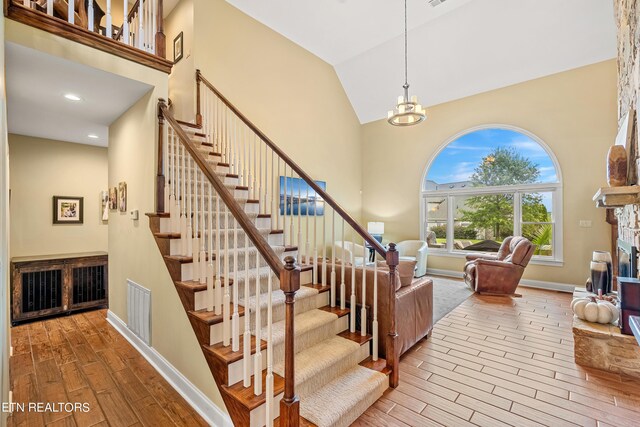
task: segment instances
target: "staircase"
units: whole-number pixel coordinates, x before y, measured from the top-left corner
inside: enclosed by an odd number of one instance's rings
[[[149,214],[150,228],[235,426],[287,425],[348,426],[398,380],[394,344],[395,330],[381,332],[387,339],[387,361],[378,357],[377,306],[356,308],[355,286],[348,302],[345,292],[345,279],[355,283],[356,274],[363,277],[361,269],[350,278],[336,276],[336,266],[353,262],[342,249],[342,258],[337,260],[332,251],[336,236],[361,241],[373,248],[386,262],[394,279],[398,256],[393,244],[387,252],[303,171],[222,96],[198,71],[196,80],[198,99],[197,125],[176,120],[162,99],[158,106],[159,129],[157,185],[157,212]],[[378,269],[375,263],[367,268]]]

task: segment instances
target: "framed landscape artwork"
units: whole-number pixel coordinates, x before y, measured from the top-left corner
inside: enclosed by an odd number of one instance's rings
[[[53,224],[83,224],[83,197],[63,196],[53,196]]]
[[[303,180],[299,178],[284,177],[280,175],[280,202],[279,206],[281,215],[285,215],[285,210],[287,215],[305,215],[320,216],[324,215],[324,200]],[[315,182],[322,190],[326,190],[326,182],[320,181]],[[286,202],[286,210],[285,207],[285,200]]]

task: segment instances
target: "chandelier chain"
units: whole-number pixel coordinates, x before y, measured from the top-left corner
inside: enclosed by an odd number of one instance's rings
[[[405,85],[408,85],[408,38],[407,15],[407,0],[404,0],[404,27],[405,25],[404,38],[405,60]]]

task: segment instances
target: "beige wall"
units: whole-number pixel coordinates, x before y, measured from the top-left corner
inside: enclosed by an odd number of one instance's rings
[[[100,192],[107,189],[107,148],[28,137],[11,134],[9,138],[10,159],[11,217],[11,256],[23,256],[70,253],[94,251],[107,251],[108,223],[103,222],[100,201]],[[52,197],[55,195],[84,197],[84,213],[83,224],[52,224]]]
[[[187,121],[195,121],[195,67],[193,51],[194,21],[194,5],[192,0],[181,0],[165,20],[165,31],[167,43],[167,58],[173,61],[174,49],[173,42],[180,32],[183,32],[183,58],[173,66],[169,81],[169,96],[173,102],[174,114],[179,119]]]
[[[0,16],[0,402],[8,402],[9,386],[9,358],[10,336],[9,297],[9,204],[8,198],[9,180],[9,162],[6,105],[5,67],[4,60],[4,30],[5,18]],[[0,413],[0,427],[4,427],[6,423],[7,413]]]
[[[616,136],[616,63],[612,60],[512,86],[429,108],[426,123],[410,128],[397,128],[390,126],[383,120],[363,125],[363,164],[368,165],[363,171],[363,221],[380,220],[385,222],[385,239],[397,241],[419,237],[420,225],[419,202],[422,175],[428,162],[444,142],[457,133],[475,126],[490,124],[507,124],[532,132],[549,145],[559,162],[563,177],[564,215],[564,265],[560,267],[530,265],[525,274],[526,279],[572,284],[583,284],[588,274],[588,264],[593,250],[610,248],[610,228],[605,221],[605,210],[595,208],[592,197],[598,188],[606,183],[605,166],[606,155]],[[461,272],[465,260],[434,255],[429,258],[429,268]],[[593,220],[593,228],[579,228],[579,220]]]
[[[201,69],[206,78],[215,86],[314,179],[327,181],[327,191],[355,217],[359,220],[361,208],[361,190],[360,124],[333,67],[284,37],[241,12],[224,0],[194,0],[195,24],[194,54],[196,68]]]

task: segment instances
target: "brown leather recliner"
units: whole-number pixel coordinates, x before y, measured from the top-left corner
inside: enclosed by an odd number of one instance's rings
[[[492,256],[484,254],[467,256],[467,262],[464,269],[464,278],[467,285],[476,292],[487,294],[514,294],[526,267],[534,254],[535,246],[527,239],[523,237],[507,237],[503,242],[497,254]]]
[[[397,357],[403,354],[420,340],[431,333],[433,326],[433,280],[426,278],[413,279],[414,262],[407,264],[407,274],[402,277],[405,286],[401,286],[400,273],[397,273],[395,296],[395,316],[398,335],[396,342]],[[389,308],[389,272],[384,268],[385,262],[381,261],[377,270],[378,312],[379,356],[385,358],[385,348],[391,321],[391,316]],[[368,266],[366,272],[366,298],[365,305],[369,307],[367,316],[371,321],[373,305],[374,273],[373,266]],[[356,300],[358,304],[362,304],[362,267],[358,266],[356,270]],[[347,264],[345,271],[346,303],[349,304],[351,292],[351,266]],[[335,265],[338,299],[340,294],[341,272],[341,264]],[[331,265],[327,263],[327,277],[330,277]],[[371,335],[371,322],[368,321],[367,332]]]

